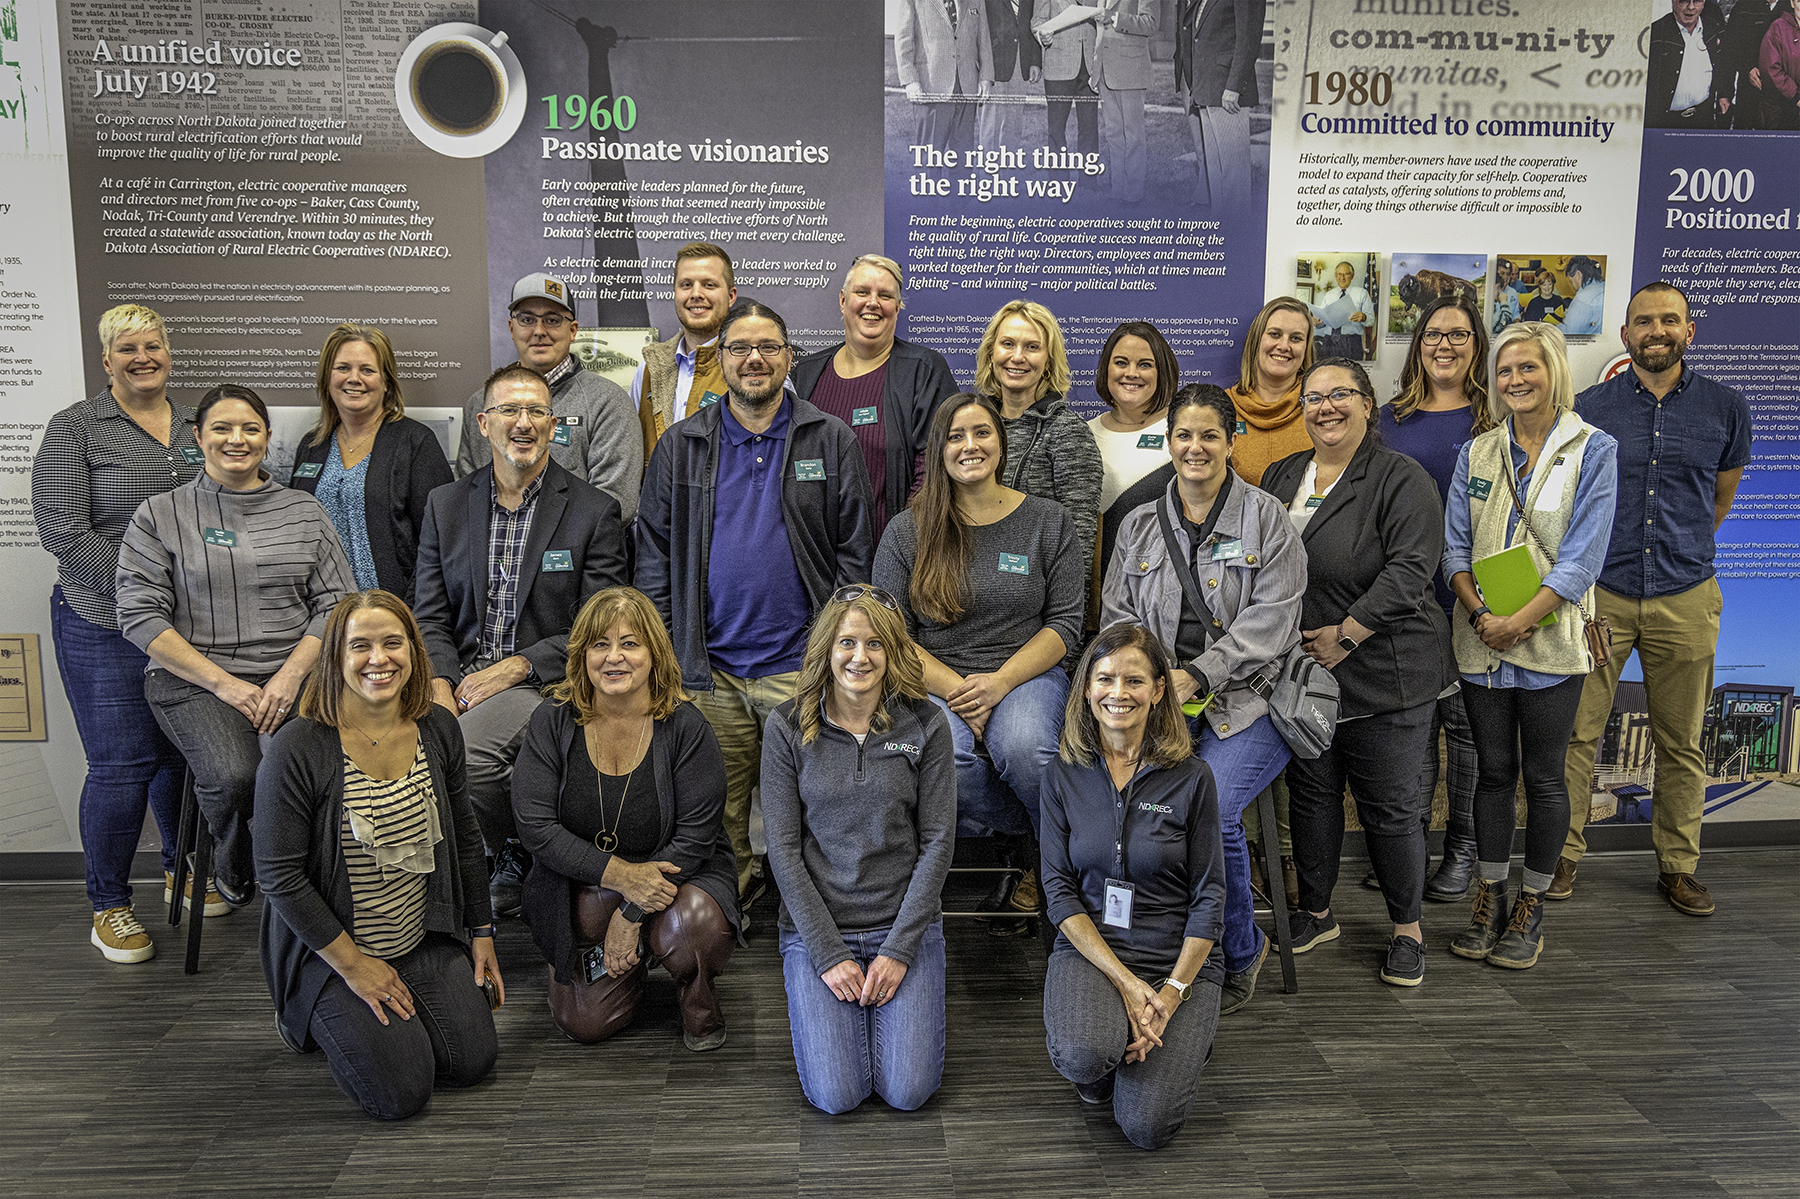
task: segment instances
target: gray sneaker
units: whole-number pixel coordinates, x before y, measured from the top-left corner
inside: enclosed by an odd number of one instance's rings
[[[1291,916],[1289,925],[1290,936],[1292,940],[1292,952],[1297,955],[1305,953],[1318,945],[1338,938],[1342,932],[1334,918],[1328,913],[1321,918],[1303,910],[1298,910]]]
[[[1254,995],[1258,974],[1268,955],[1272,942],[1270,938],[1264,935],[1259,951],[1251,963],[1243,970],[1227,974],[1222,989],[1219,1015],[1229,1014],[1245,1006]]]

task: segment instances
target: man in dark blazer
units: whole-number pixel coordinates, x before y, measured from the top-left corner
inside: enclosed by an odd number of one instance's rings
[[[977,143],[988,149],[1034,147],[1042,141],[1028,132],[1026,114],[1031,110],[1025,102],[1041,79],[1041,45],[1031,29],[1035,0],[984,0],[995,81],[979,111],[977,121]]]
[[[1266,0],[1182,0],[1179,11],[1175,62],[1177,94],[1187,108],[1190,133],[1195,146],[1198,181],[1195,203],[1221,208],[1243,209],[1250,203],[1252,173],[1248,113],[1260,101],[1254,67],[1260,50]]]
[[[1648,54],[1648,84],[1645,111],[1646,127],[1681,129],[1712,129],[1729,122],[1723,120],[1730,107],[1727,64],[1722,49],[1726,20],[1715,0],[1671,0],[1671,10],[1651,24]]]
[[[544,686],[564,678],[570,627],[587,598],[608,587],[630,583],[619,500],[574,476],[548,458],[556,425],[549,387],[537,373],[516,364],[494,373],[483,388],[485,407],[476,418],[493,460],[459,481],[435,489],[427,502],[419,545],[415,609],[434,673],[432,699],[459,717],[466,748],[469,795],[496,866],[490,887],[498,914],[516,913],[529,860],[516,838],[510,791],[512,761]]]

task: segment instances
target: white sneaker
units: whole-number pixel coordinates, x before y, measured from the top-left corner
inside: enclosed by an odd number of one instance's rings
[[[121,906],[94,913],[90,941],[108,960],[118,963],[136,963],[151,959],[155,954],[155,947],[147,932],[135,916],[130,906]]]

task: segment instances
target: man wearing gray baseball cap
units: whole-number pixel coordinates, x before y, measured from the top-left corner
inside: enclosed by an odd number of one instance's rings
[[[567,284],[556,276],[540,272],[519,279],[512,289],[508,329],[518,353],[518,363],[541,375],[549,387],[556,421],[549,455],[558,465],[617,499],[628,527],[636,513],[645,457],[642,432],[636,409],[624,389],[600,375],[585,370],[570,350],[578,329]],[[455,473],[461,479],[491,462],[491,447],[477,427],[476,416],[485,405],[479,390],[467,400]]]

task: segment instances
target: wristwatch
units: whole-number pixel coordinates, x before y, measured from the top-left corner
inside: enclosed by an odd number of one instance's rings
[[[1352,651],[1357,647],[1359,643],[1344,634],[1341,622],[1337,627],[1337,643],[1340,649],[1347,653]]]
[[[1480,617],[1491,613],[1490,606],[1483,605],[1468,614],[1468,619],[1472,628],[1477,627]]]
[[[1180,1001],[1185,1002],[1191,998],[1193,987],[1192,983],[1182,983],[1171,976],[1165,978],[1158,984],[1159,988],[1165,986],[1175,989]]]

